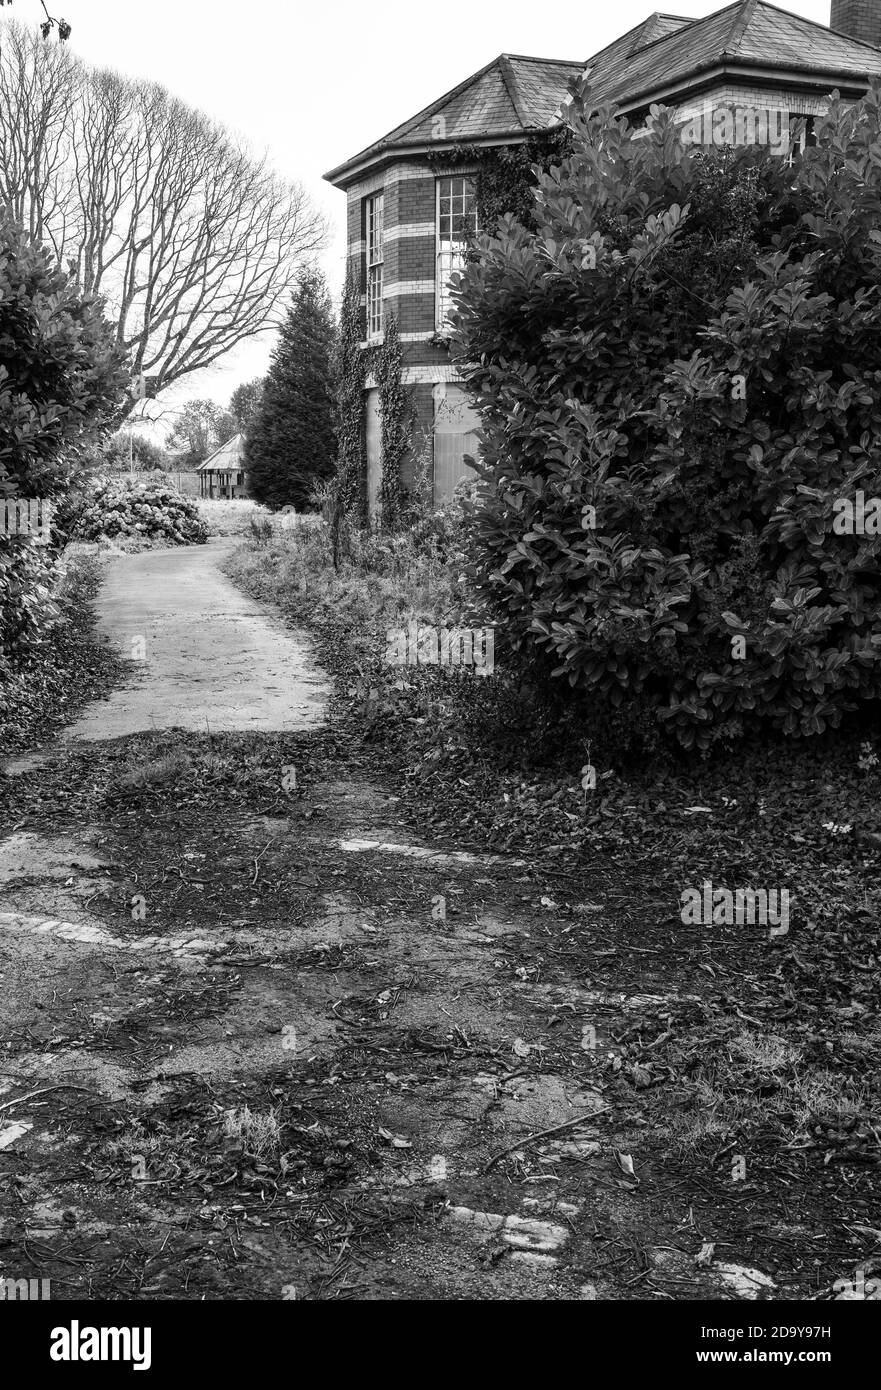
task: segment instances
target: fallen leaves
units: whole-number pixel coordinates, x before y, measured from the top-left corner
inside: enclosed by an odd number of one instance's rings
[[[619,1182],[619,1186],[634,1188],[640,1185],[640,1179],[635,1173],[632,1155],[615,1150],[615,1158],[618,1166],[622,1173],[628,1178],[628,1182]]]
[[[382,1127],[378,1127],[377,1131],[381,1138],[385,1140],[386,1144],[396,1149],[409,1149],[413,1147],[412,1143],[400,1135],[397,1135]]]

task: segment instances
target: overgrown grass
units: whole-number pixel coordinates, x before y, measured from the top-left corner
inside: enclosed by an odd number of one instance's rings
[[[881,1096],[876,1072],[871,1081],[845,1075],[808,1064],[793,1068],[791,1076],[781,1077],[777,1071],[755,1074],[747,1080],[738,1065],[719,1073],[712,1082],[703,1079],[696,1081],[681,1109],[657,1127],[679,1153],[695,1152],[709,1141],[721,1143],[733,1138],[746,1145],[760,1130],[786,1132],[790,1146],[820,1146],[846,1143],[851,1136],[877,1149],[881,1112]]]
[[[252,520],[269,518],[271,514],[263,505],[251,499],[194,499],[201,517],[208,529],[210,536],[245,536]]]
[[[187,766],[186,760],[178,754],[163,757],[142,765],[135,765],[119,777],[117,785],[121,788],[132,789],[141,789],[173,781]]]
[[[495,631],[494,668],[490,679],[464,669],[425,665],[401,667],[388,662],[389,634],[419,628],[476,630],[490,626],[486,613],[476,605],[463,576],[461,543],[454,518],[441,514],[420,524],[415,533],[388,536],[365,532],[350,534],[339,568],[334,568],[328,527],[311,519],[261,544],[237,551],[227,563],[227,573],[253,596],[280,607],[292,622],[311,626],[319,635],[323,663],[337,676],[337,693],[346,717],[413,767],[470,749],[473,758],[487,757],[492,772],[527,753],[528,761],[553,759],[560,740],[560,709],[505,647],[504,634]]]
[[[323,521],[299,519],[293,527],[253,534],[264,543],[253,550],[238,552],[230,563],[230,572],[266,600],[319,620],[345,613],[350,619],[352,640],[388,626],[414,621],[425,623],[455,622],[464,616],[468,607],[467,594],[436,544],[420,548],[408,534],[385,539],[363,533],[355,534],[338,572],[333,567],[329,529]]]

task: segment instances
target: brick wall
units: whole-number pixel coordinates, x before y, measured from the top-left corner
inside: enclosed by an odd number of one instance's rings
[[[831,28],[852,38],[877,46],[881,45],[881,0],[832,0],[830,24]]]
[[[782,88],[756,87],[727,83],[711,87],[693,99],[674,108],[677,117],[691,117],[699,114],[705,106],[723,106],[747,108],[766,108],[770,110],[782,110],[799,115],[819,115],[824,113],[828,104],[826,96],[787,91]]]
[[[386,172],[385,223],[384,316],[395,315],[401,336],[405,364],[410,362],[411,335],[433,333],[435,326],[435,222],[436,208],[435,177],[429,165],[421,161],[408,161],[393,165]]]
[[[366,292],[366,257],[364,211],[365,199],[380,191],[384,192],[384,316],[393,315],[397,318],[405,366],[448,368],[449,358],[445,348],[427,342],[436,330],[436,173],[425,160],[405,159],[390,166],[383,172],[351,186],[348,191],[348,229],[349,253],[360,266],[362,289]]]
[[[359,265],[362,289],[366,293],[365,199],[382,190],[384,198],[383,288],[384,292],[384,319],[395,315],[401,337],[407,395],[412,412],[413,446],[402,467],[402,480],[411,487],[416,472],[423,462],[432,467],[434,422],[433,384],[452,375],[447,350],[427,341],[436,331],[436,175],[427,162],[409,159],[389,166],[382,174],[361,181],[348,189],[348,232],[349,254]],[[367,378],[367,390],[374,386],[373,376]]]
[[[363,198],[359,197],[350,189],[347,195],[347,274],[350,267],[354,268],[361,294],[365,296],[366,286],[366,251]],[[366,334],[366,299],[362,299],[359,333],[362,341]]]

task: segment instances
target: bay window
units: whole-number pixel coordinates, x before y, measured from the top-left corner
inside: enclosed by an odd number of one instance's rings
[[[437,179],[437,265],[436,326],[440,332],[448,327],[452,304],[449,291],[450,276],[464,267],[467,248],[470,240],[477,231],[476,193],[473,180],[467,176],[448,176]]]

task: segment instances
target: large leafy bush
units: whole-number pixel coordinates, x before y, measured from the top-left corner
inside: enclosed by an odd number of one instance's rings
[[[204,543],[208,537],[208,529],[195,501],[179,493],[172,487],[156,481],[147,482],[125,478],[112,478],[98,481],[90,492],[78,518],[76,535],[83,540],[96,540],[102,537],[122,539],[163,541],[172,544]]]
[[[121,400],[127,380],[123,354],[114,341],[97,300],[82,294],[68,276],[9,219],[0,214],[0,504],[11,497],[61,499],[80,468],[87,448],[96,440]],[[52,547],[38,547],[32,539],[0,537],[0,680],[13,655],[42,641],[58,614],[51,596],[54,560]]]
[[[484,481],[470,519],[473,580],[512,643],[573,687],[587,705],[660,725],[686,747],[706,746],[751,728],[773,727],[791,735],[814,735],[881,693],[881,584],[878,537],[833,534],[834,499],[881,492],[881,150],[878,90],[852,108],[834,100],[812,146],[790,163],[756,147],[706,152],[681,143],[670,113],[654,107],[646,129],[638,134],[608,111],[593,114],[583,85],[572,100],[572,156],[538,177],[536,231],[505,218],[465,271],[458,290],[458,357],[484,416]]]

